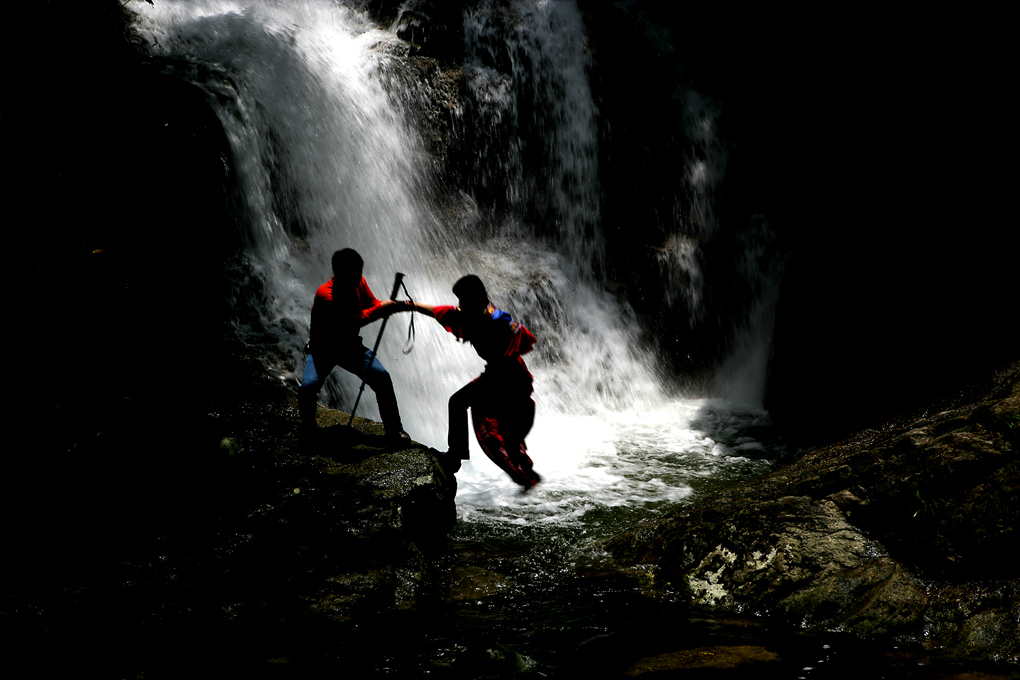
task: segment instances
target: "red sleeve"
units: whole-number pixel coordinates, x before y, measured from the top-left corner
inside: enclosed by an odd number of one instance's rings
[[[463,337],[458,319],[459,313],[455,306],[436,306],[433,310],[435,319],[449,332],[459,339]]]
[[[379,311],[382,304],[374,295],[363,276],[357,287],[356,292],[358,303],[358,308],[355,312],[355,316],[362,326],[363,326],[380,317]]]
[[[511,338],[504,355],[508,357],[517,354],[524,354],[530,352],[537,340],[533,334],[523,325],[519,325]]]

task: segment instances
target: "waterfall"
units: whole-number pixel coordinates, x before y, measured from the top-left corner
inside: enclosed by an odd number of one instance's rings
[[[565,517],[585,510],[574,501],[579,491],[597,493],[606,504],[657,504],[689,494],[691,480],[728,466],[754,465],[760,446],[742,430],[764,422],[759,387],[733,387],[762,381],[775,287],[760,283],[770,260],[754,255],[768,237],[767,225],[759,221],[736,268],[756,292],[736,326],[733,355],[717,376],[715,396],[745,401],[749,408],[733,409],[709,395],[673,397],[633,309],[608,287],[599,172],[598,107],[588,83],[589,55],[582,15],[574,1],[474,2],[463,13],[464,61],[457,73],[463,84],[437,115],[450,117],[454,171],[434,159],[419,120],[437,107],[435,86],[415,77],[428,63],[410,58],[411,46],[359,8],[321,0],[242,2],[235,0],[166,0],[154,4],[136,3],[141,33],[174,72],[206,88],[230,141],[236,178],[236,210],[245,246],[236,266],[235,299],[239,328],[272,334],[290,358],[280,376],[297,384],[314,289],[329,278],[330,253],[351,246],[365,256],[365,276],[378,298],[388,295],[394,271],[402,271],[414,299],[435,305],[454,302],[449,286],[464,273],[480,274],[497,306],[508,310],[534,332],[540,343],[527,359],[535,378],[536,424],[528,445],[546,482],[542,494],[524,503],[543,516]],[[428,318],[418,317],[414,351],[402,354],[408,315],[392,316],[379,353],[392,375],[406,428],[416,440],[445,449],[446,398],[482,370],[481,359]],[[692,326],[707,315],[700,247],[721,227],[713,212],[713,190],[724,180],[725,154],[711,137],[711,111],[692,100],[691,115],[677,125],[702,125],[702,143],[686,161],[688,182],[676,192],[687,214],[660,252],[665,295],[686,299]],[[503,504],[509,482],[475,450],[461,478],[461,506],[483,513]],[[359,383],[338,369],[322,396],[332,405],[350,407]],[[374,397],[366,397],[358,414],[377,418]],[[372,346],[380,323],[364,329],[365,344]]]
[[[510,21],[489,2],[469,10],[464,21],[468,53],[465,61],[472,93],[479,93],[491,110],[478,118],[484,131],[494,129],[493,116],[506,128],[505,148],[493,149],[494,157],[479,153],[475,159],[475,172],[507,190],[506,203],[511,214],[528,219],[536,231],[554,241],[571,266],[573,276],[588,279],[603,266],[605,244],[598,229],[599,196],[595,106],[587,77],[587,56],[581,15],[574,3],[514,3],[509,9],[515,13]],[[495,101],[485,93],[502,89],[505,94]]]

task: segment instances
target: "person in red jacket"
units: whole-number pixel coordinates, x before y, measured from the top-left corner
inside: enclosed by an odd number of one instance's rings
[[[459,302],[458,306],[432,306],[411,302],[414,310],[433,317],[459,340],[470,342],[480,357],[486,361],[484,372],[450,397],[449,405],[448,451],[440,456],[444,466],[453,473],[460,469],[461,461],[468,458],[468,432],[466,412],[470,407],[476,437],[486,455],[527,492],[542,479],[533,469],[533,463],[527,452],[525,438],[534,423],[535,404],[531,397],[533,378],[521,356],[531,350],[536,341],[535,336],[506,312],[494,307],[479,277],[467,274],[452,287]]]
[[[334,252],[331,263],[334,277],[317,289],[311,312],[310,338],[306,348],[307,355],[302,384],[298,390],[299,412],[305,429],[315,429],[317,396],[332,369],[338,366],[362,379],[376,394],[380,415],[389,438],[409,438],[403,429],[391,377],[382,364],[363,343],[359,334],[362,327],[395,312],[412,310],[409,303],[390,300],[380,301],[375,297],[363,276],[364,259],[354,250],[347,248]]]

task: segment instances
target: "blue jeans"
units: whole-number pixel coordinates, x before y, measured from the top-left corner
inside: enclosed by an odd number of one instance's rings
[[[379,360],[371,355],[371,351],[362,344],[336,356],[321,355],[317,362],[310,352],[307,356],[302,383],[298,391],[299,408],[302,421],[307,425],[315,424],[315,411],[318,394],[332,369],[337,366],[353,374],[364,382],[375,392],[382,421],[388,434],[398,434],[403,430],[391,377]]]

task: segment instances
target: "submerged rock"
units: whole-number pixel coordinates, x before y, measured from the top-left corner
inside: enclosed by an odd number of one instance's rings
[[[842,630],[865,636],[906,636],[933,648],[964,656],[1020,664],[1020,565],[1005,556],[1015,541],[1020,508],[1020,362],[999,372],[987,385],[937,412],[905,419],[808,453],[793,464],[613,537],[604,546],[618,564],[640,574],[645,592],[714,609],[779,615],[808,628]]]
[[[660,673],[672,671],[688,671],[696,669],[727,670],[751,664],[762,665],[780,660],[779,655],[762,647],[742,645],[743,646],[724,646],[706,647],[675,652],[639,660],[626,673],[627,677],[655,676]]]

